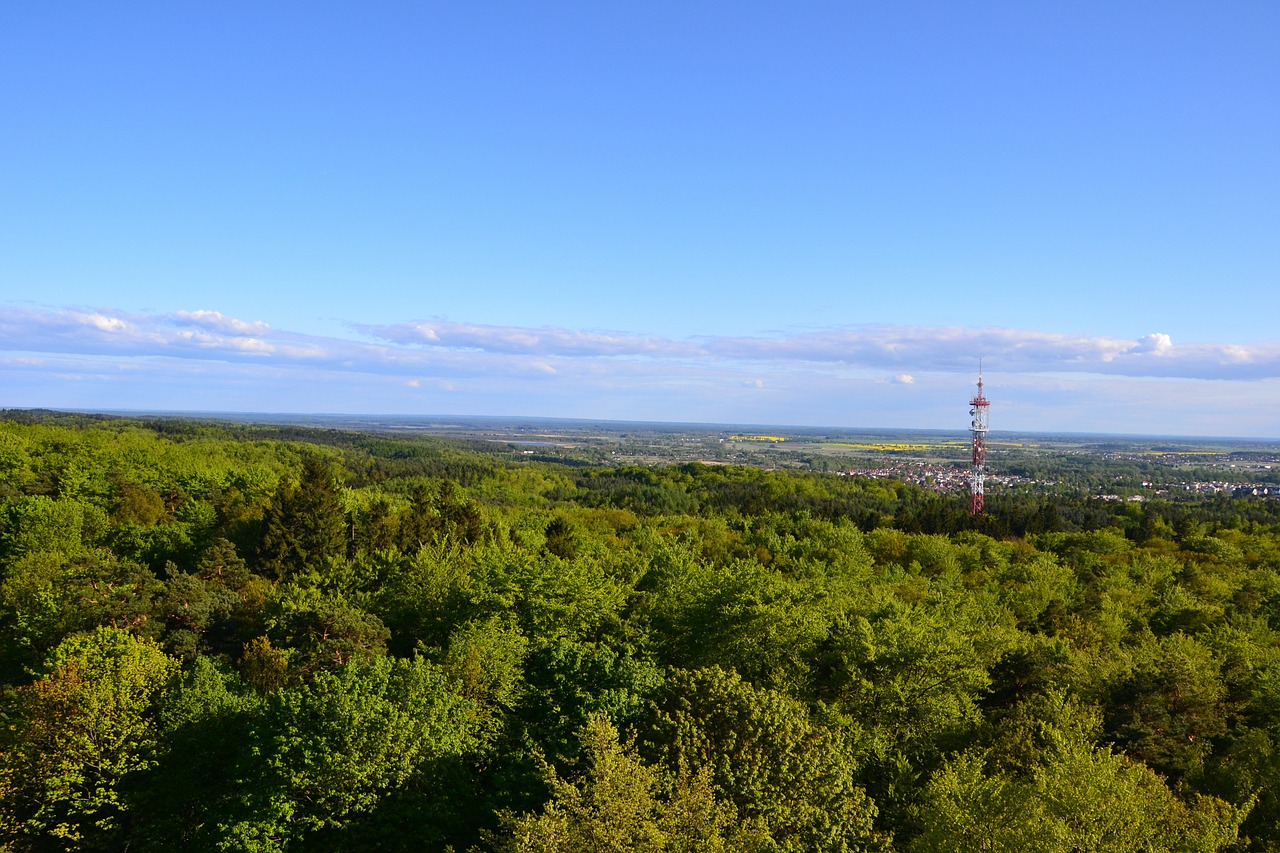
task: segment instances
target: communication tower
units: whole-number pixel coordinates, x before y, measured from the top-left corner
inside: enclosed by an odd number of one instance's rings
[[[985,455],[986,450],[985,441],[988,428],[988,410],[991,403],[983,396],[983,380],[980,366],[979,378],[977,383],[978,393],[970,402],[972,449],[972,464],[970,478],[970,515],[977,515],[983,511],[984,503]]]

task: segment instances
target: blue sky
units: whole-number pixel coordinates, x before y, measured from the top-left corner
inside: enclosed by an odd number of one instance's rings
[[[714,422],[964,428],[978,359],[983,358],[993,428],[1280,437],[1280,6],[1273,2],[871,3],[77,3],[0,5],[0,405],[82,408],[520,415]]]

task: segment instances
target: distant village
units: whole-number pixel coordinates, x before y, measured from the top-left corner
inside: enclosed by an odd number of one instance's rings
[[[836,472],[843,476],[857,476],[875,479],[890,479],[912,484],[940,493],[966,493],[969,488],[969,470],[951,465],[941,465],[913,460],[902,460],[871,467],[852,467]],[[1161,483],[1153,481],[1140,482],[1141,493],[1121,494],[1099,493],[1095,497],[1104,500],[1141,502],[1149,497],[1161,497],[1173,494],[1228,495],[1239,497],[1253,496],[1280,499],[1280,486],[1241,479]],[[1055,480],[1041,480],[987,470],[985,479],[988,486],[1014,490],[1051,490],[1060,484]],[[1112,459],[1118,455],[1106,454]]]
[[[927,488],[940,493],[968,492],[970,471],[946,465],[934,465],[920,461],[900,461],[876,467],[849,468],[836,473],[845,476],[858,476],[876,479],[891,479]],[[1008,487],[1029,484],[1036,482],[1016,475],[1003,475],[987,470],[985,482]],[[1043,484],[1051,486],[1056,484],[1050,481]]]

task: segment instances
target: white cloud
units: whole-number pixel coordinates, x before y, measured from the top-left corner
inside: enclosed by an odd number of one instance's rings
[[[1148,333],[1132,339],[1060,334],[1018,329],[865,325],[758,337],[706,337],[688,341],[617,332],[583,332],[554,328],[527,328],[430,321],[357,328],[384,342],[375,344],[349,338],[312,336],[275,329],[263,322],[246,322],[211,310],[183,311],[167,315],[133,315],[107,310],[38,311],[0,307],[0,351],[124,355],[260,361],[269,357],[274,364],[324,365],[350,371],[423,373],[439,371],[478,374],[499,370],[516,376],[532,371],[561,375],[601,373],[704,370],[754,363],[838,369],[888,370],[903,385],[922,372],[974,372],[980,358],[992,373],[1079,373],[1200,379],[1255,379],[1280,377],[1280,344],[1192,343],[1175,346],[1166,333]]]
[[[995,372],[1017,373],[1080,372],[1130,376],[1159,376],[1212,379],[1249,379],[1280,375],[1280,344],[1187,344],[1175,347],[1168,335],[1156,333],[1129,340],[1000,328],[972,329],[953,327],[903,327],[870,325],[783,336],[715,339],[704,343],[709,353],[727,359],[800,361],[885,369],[908,368],[912,374],[926,371],[961,372],[975,370],[979,358]]]
[[[1128,352],[1133,353],[1152,353],[1156,355],[1166,355],[1171,353],[1173,349],[1172,339],[1169,335],[1161,333],[1153,333],[1142,336]]]
[[[110,334],[127,334],[132,331],[129,324],[118,318],[95,313],[88,314],[72,315],[76,321]]]
[[[461,323],[439,320],[431,320],[384,326],[356,326],[358,330],[372,337],[398,344],[528,355],[586,357],[626,356],[689,357],[703,354],[700,347],[659,337],[638,335],[622,332],[576,331],[552,327],[531,328]]]
[[[1190,344],[1175,348],[1169,335],[1154,332],[1131,339],[1052,333],[1007,328],[917,327],[866,325],[765,337],[708,337],[687,341],[622,333],[579,332],[553,328],[528,329],[435,321],[424,321],[393,326],[360,327],[366,334],[398,344],[432,350],[451,350],[566,358],[592,358],[638,356],[660,360],[713,359],[728,361],[807,362],[877,369],[910,367],[910,371],[971,371],[980,357],[997,370],[1012,372],[1087,372],[1134,376],[1180,376],[1188,378],[1257,378],[1280,375],[1280,345]]]
[[[179,311],[169,316],[175,324],[186,324],[212,330],[235,334],[247,334],[262,335],[270,332],[270,325],[259,321],[247,322],[224,315],[217,311],[203,310]]]
[[[1126,390],[1113,396],[1115,409],[1132,408],[1131,419],[1179,423],[1173,413],[1190,398],[1168,393],[1170,387],[1205,397],[1207,387],[1239,389],[1280,388],[1280,343],[1177,343],[1158,331],[1127,338],[1062,334],[1020,329],[867,325],[766,335],[678,340],[639,334],[424,321],[358,329],[367,336],[309,336],[204,309],[152,316],[101,309],[38,310],[0,307],[0,367],[13,383],[20,374],[38,405],[75,405],[55,398],[60,383],[75,375],[80,386],[109,382],[118,399],[126,381],[136,385],[138,398],[156,397],[149,407],[168,408],[183,393],[212,407],[201,395],[207,383],[221,382],[248,398],[225,408],[283,410],[289,400],[326,400],[339,395],[345,411],[396,411],[398,397],[372,401],[393,388],[419,406],[435,392],[450,391],[457,413],[484,413],[505,405],[514,413],[653,419],[748,419],[756,422],[831,423],[838,418],[893,426],[920,423],[920,407],[937,407],[936,422],[947,422],[956,387],[965,398],[982,359],[991,393],[1013,416],[1056,418],[1078,387],[1101,383]],[[1232,426],[1216,432],[1234,435],[1269,394],[1245,394],[1233,417],[1227,405],[1211,413]],[[1059,401],[1037,409],[1026,403],[1042,392]],[[334,402],[314,402],[298,410],[338,410]],[[260,385],[276,387],[275,395],[251,396]],[[1101,431],[1125,431],[1118,421],[1097,426]],[[889,393],[893,385],[914,387],[912,394]],[[1265,422],[1253,434],[1280,433]]]

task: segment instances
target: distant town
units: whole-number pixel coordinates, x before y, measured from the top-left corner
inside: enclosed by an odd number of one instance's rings
[[[209,414],[210,419],[334,429],[438,436],[527,462],[545,461],[574,465],[734,464],[901,481],[942,493],[963,493],[968,489],[971,461],[971,434],[961,430],[853,429],[750,425],[720,425],[529,418],[444,416],[422,417],[255,415]],[[988,492],[1075,493],[1116,501],[1224,496],[1280,498],[1280,441],[1203,437],[1133,436],[1031,433],[991,431],[986,446],[986,483]]]

